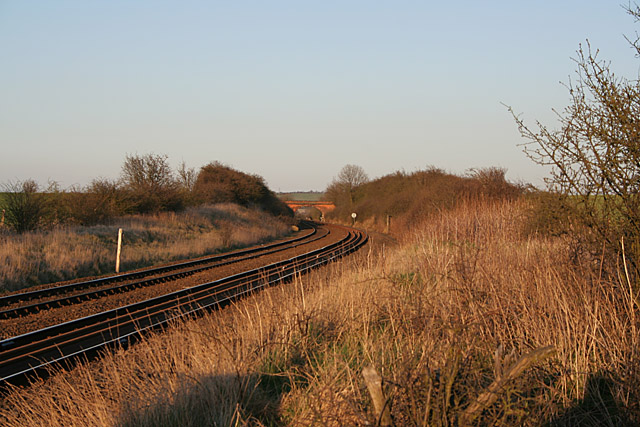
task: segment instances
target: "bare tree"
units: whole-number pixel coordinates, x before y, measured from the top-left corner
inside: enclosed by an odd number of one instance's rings
[[[611,245],[620,248],[621,239],[626,240],[628,249],[637,264],[640,253],[640,200],[638,195],[640,188],[640,82],[637,78],[629,79],[616,76],[610,67],[610,63],[601,60],[588,42],[579,48],[575,61],[577,65],[576,80],[566,85],[570,95],[570,103],[561,113],[556,111],[560,124],[560,129],[550,129],[537,121],[537,131],[531,128],[509,107],[522,136],[529,141],[523,145],[525,153],[537,164],[552,166],[551,176],[547,181],[550,188],[570,199],[584,224],[595,231]],[[637,6],[627,11],[638,20],[640,16],[640,10]],[[637,41],[629,41],[640,56],[640,45]]]
[[[133,188],[156,189],[171,186],[175,183],[172,170],[168,163],[168,157],[164,155],[147,154],[142,156],[136,155],[126,155],[124,163],[122,167],[122,178],[126,186]]]
[[[363,168],[359,166],[351,164],[346,164],[340,171],[327,188],[325,192],[328,198],[334,202],[337,206],[341,206],[347,205],[348,209],[352,208],[354,202],[355,192],[357,188],[364,184],[369,180],[367,175]]]
[[[161,210],[172,210],[179,209],[183,202],[177,190],[178,186],[172,170],[165,155],[147,154],[142,156],[136,155],[127,155],[123,164],[121,179],[126,190],[130,192],[136,204],[134,209],[139,212],[151,212]]]
[[[185,190],[189,192],[193,191],[193,190],[198,174],[195,168],[187,168],[184,160],[179,166],[177,172],[177,179],[180,186]]]
[[[336,178],[337,181],[345,185],[349,188],[354,188],[366,183],[369,179],[366,173],[362,167],[356,165],[350,164],[346,164],[341,170],[338,174]]]

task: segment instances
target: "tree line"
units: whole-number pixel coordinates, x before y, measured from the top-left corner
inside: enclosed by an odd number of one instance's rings
[[[234,203],[247,207],[255,207],[275,216],[289,216],[293,213],[266,185],[263,178],[257,175],[244,173],[218,162],[212,162],[198,169],[187,168],[184,162],[174,171],[169,164],[167,155],[152,154],[126,155],[119,179],[96,178],[86,186],[61,190],[55,182],[44,189],[32,179],[4,184],[4,192],[0,196],[0,208],[3,214],[4,225],[20,233],[62,224],[92,225],[107,222],[112,218],[128,214],[142,214],[166,211],[179,211],[188,207],[209,203]]]
[[[588,253],[595,258],[614,260],[616,274],[623,275],[638,286],[640,274],[640,79],[636,76],[626,78],[615,74],[609,62],[601,59],[600,54],[588,41],[577,50],[575,79],[565,85],[569,93],[569,105],[557,113],[559,127],[555,129],[538,122],[533,126],[527,124],[511,107],[507,107],[526,142],[522,144],[525,154],[537,164],[551,167],[547,191],[530,191],[534,196],[530,224],[533,231],[561,235],[570,235],[578,241],[579,251]],[[338,206],[332,215],[346,221],[351,212],[357,212],[359,218],[398,214],[413,222],[430,210],[453,204],[461,197],[480,194],[491,197],[511,197],[523,192],[522,186],[514,186],[504,179],[505,169],[497,168],[474,170],[468,177],[457,177],[435,168],[408,174],[400,172],[369,181],[362,168],[348,164],[327,188],[325,195]],[[640,20],[640,8],[637,4],[622,6],[636,22]],[[626,38],[633,53],[640,58],[640,35],[633,39]]]
[[[432,213],[436,211],[453,207],[462,199],[476,198],[507,199],[518,197],[525,192],[525,186],[508,182],[505,176],[506,169],[496,167],[473,169],[465,176],[458,176],[434,167],[430,167],[411,173],[400,171],[371,180],[362,167],[351,164],[345,165],[325,190],[325,197],[336,205],[336,209],[328,217],[343,221],[351,221],[351,213],[356,213],[359,220],[366,220],[383,223],[388,215],[394,217],[396,223],[406,226],[422,221]]]

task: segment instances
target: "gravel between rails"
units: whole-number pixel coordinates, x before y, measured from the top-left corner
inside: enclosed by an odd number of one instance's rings
[[[239,262],[247,258],[260,255],[265,255],[269,252],[274,252],[284,249],[287,245],[297,246],[323,237],[329,231],[321,228],[317,234],[311,233],[307,230],[303,233],[297,233],[286,239],[280,239],[264,245],[258,245],[248,248],[231,251],[222,254],[218,254],[185,260],[168,264],[158,265],[150,268],[127,271],[125,275],[115,276],[121,279],[117,281],[108,281],[102,284],[94,283],[80,289],[69,288],[66,292],[53,295],[45,295],[2,305],[0,311],[11,310],[36,304],[44,304],[51,301],[94,292],[113,289],[118,286],[122,287],[128,284],[150,281],[157,278],[166,278],[167,276],[202,268],[216,268],[218,264]],[[19,291],[9,294],[2,295],[1,297],[16,295],[28,294],[32,292],[56,288],[60,289],[73,285],[77,282],[84,283],[93,280],[89,278],[84,278],[71,282],[63,282],[48,284]],[[162,272],[153,273],[153,269],[183,265],[185,262],[202,261],[211,260],[205,263]],[[144,276],[136,278],[126,278],[125,276],[132,273],[144,273]],[[221,256],[225,259],[210,260]],[[274,248],[273,244],[284,245]],[[257,251],[247,254],[246,250]],[[301,237],[303,240],[290,241]],[[88,296],[85,301],[92,299]],[[132,289],[124,290],[126,293]]]
[[[6,319],[0,320],[0,340],[23,334],[29,332],[78,318],[87,316],[162,295],[168,293],[216,280],[282,260],[323,247],[339,240],[347,234],[345,230],[338,228],[332,228],[330,234],[322,239],[293,248],[228,265],[217,267],[180,279],[122,293],[107,296],[73,305],[45,310],[26,316],[15,319]]]

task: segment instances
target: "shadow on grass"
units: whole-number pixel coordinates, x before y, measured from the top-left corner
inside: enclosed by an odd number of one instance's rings
[[[563,426],[638,426],[637,422],[632,421],[623,405],[616,397],[614,393],[615,387],[614,381],[609,374],[603,373],[597,373],[590,375],[585,386],[585,397],[575,401],[574,405],[563,413],[548,422],[547,426],[552,427]]]
[[[140,405],[137,399],[132,399],[133,405],[122,408],[122,414],[117,424],[124,427],[145,426],[174,426],[179,427],[245,425],[258,426],[277,426],[282,424],[279,409],[283,390],[287,388],[286,379],[268,375],[223,375],[194,378],[184,378],[183,384],[170,396],[163,396],[145,405]]]

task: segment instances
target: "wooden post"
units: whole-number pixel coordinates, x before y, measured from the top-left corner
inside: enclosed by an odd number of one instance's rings
[[[391,215],[387,215],[386,220],[386,234],[389,234],[390,231]]]
[[[121,248],[122,240],[122,236],[123,232],[121,228],[119,228],[118,233],[117,252],[116,257],[116,261],[115,272],[119,274],[120,264]]]
[[[368,366],[363,369],[362,373],[367,387],[372,398],[375,413],[377,420],[376,425],[383,427],[387,427],[392,425],[392,421],[387,400],[385,398],[382,388],[382,379],[373,366]]]

